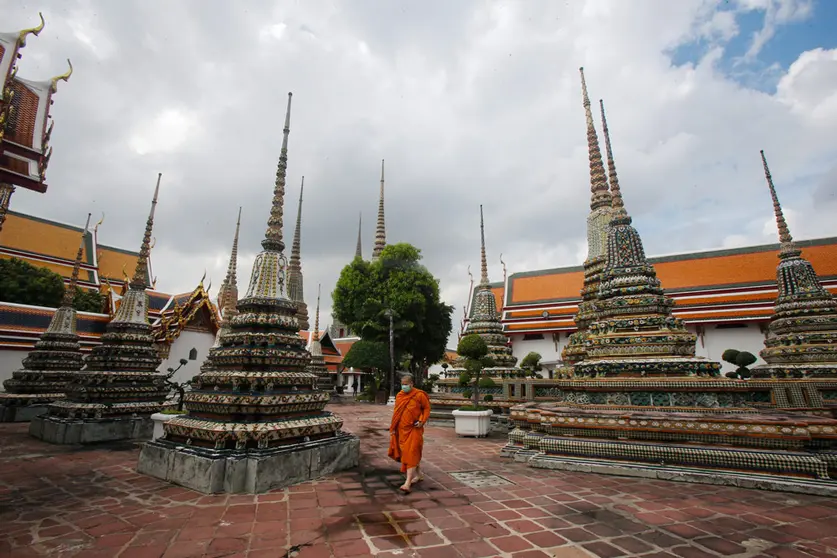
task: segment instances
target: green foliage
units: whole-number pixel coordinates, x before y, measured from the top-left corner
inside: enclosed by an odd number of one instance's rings
[[[724,374],[728,377],[734,379],[745,379],[751,377],[752,374],[748,367],[757,361],[757,357],[751,353],[746,351],[738,351],[734,349],[727,349],[722,355],[722,359],[727,362],[737,366],[737,370]]]
[[[167,409],[160,412],[163,414],[170,415],[181,415],[186,414],[183,410],[171,409]]]
[[[458,382],[460,386],[469,386],[472,380],[471,374],[467,371],[460,373],[459,377]]]
[[[462,394],[465,399],[469,399],[471,398],[473,393],[472,390],[468,389],[467,389],[463,391]]]
[[[523,359],[520,364],[520,367],[526,369],[530,371],[537,371],[541,370],[540,362],[542,357],[539,353],[535,352],[529,352]]]
[[[389,370],[390,366],[389,349],[386,343],[378,341],[372,341],[360,340],[353,344],[343,359],[342,364],[346,367],[351,367],[363,370],[378,371]]]
[[[454,308],[440,301],[438,282],[429,271],[420,264],[421,251],[406,243],[387,245],[378,260],[369,263],[358,258],[342,270],[332,297],[335,317],[361,336],[364,340],[388,343],[390,319],[386,310],[392,309],[395,351],[399,361],[409,357],[409,370],[417,379],[430,364],[438,362],[444,357],[446,343],[452,327],[451,316]]]
[[[13,303],[55,308],[61,305],[65,288],[62,276],[46,268],[38,267],[19,259],[14,258],[0,260],[0,300]],[[76,288],[73,306],[78,310],[99,313],[103,312],[103,297],[97,292]]]
[[[465,411],[483,411],[488,410],[488,408],[483,406],[475,405],[466,405],[468,406],[463,406],[458,408],[458,410]]]
[[[458,354],[463,357],[476,360],[480,359],[488,354],[488,347],[485,341],[477,334],[471,334],[465,336],[460,339],[457,349]]]
[[[487,389],[495,387],[496,385],[495,381],[490,377],[484,377],[479,380],[479,387],[483,389]]]
[[[486,394],[483,399],[486,402],[492,402],[494,399],[493,395],[491,394]]]

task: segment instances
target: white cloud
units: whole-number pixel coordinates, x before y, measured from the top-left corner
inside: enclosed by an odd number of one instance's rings
[[[145,155],[155,153],[175,151],[187,142],[197,128],[196,117],[187,111],[180,109],[171,108],[162,111],[149,122],[143,122],[134,130],[129,141],[132,149],[139,155]]]
[[[778,97],[796,112],[811,119],[812,124],[832,126],[837,118],[837,49],[827,50],[819,48],[802,53],[790,67],[788,71],[780,80],[777,87]]]

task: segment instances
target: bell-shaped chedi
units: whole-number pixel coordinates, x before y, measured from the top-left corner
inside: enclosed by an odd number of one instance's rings
[[[696,335],[687,330],[682,320],[672,316],[674,301],[665,295],[654,268],[647,260],[642,242],[625,208],[613,164],[612,169],[611,191],[613,215],[608,228],[605,267],[601,274],[594,321],[589,326],[589,336],[585,344],[585,360],[574,365],[575,374],[582,376],[718,376],[721,365],[696,356]]]
[[[237,303],[237,314],[230,320],[228,332],[222,334],[219,346],[212,348],[200,374],[192,380],[192,390],[184,396],[188,415],[176,417],[166,423],[164,437],[144,445],[138,464],[138,471],[207,493],[228,492],[259,492],[307,480],[357,465],[359,445],[358,438],[341,432],[342,419],[324,410],[330,395],[317,389],[317,376],[307,371],[311,358],[299,333],[298,306],[288,295],[288,263],[285,257],[282,231],[291,101],[289,93],[282,146],[275,182],[273,201],[261,253],[257,254],[246,294]]]
[[[763,150],[761,154],[766,179],[773,203],[780,241],[779,262],[777,273],[778,294],[765,342],[765,348],[759,353],[767,364],[750,369],[754,377],[808,377],[812,378],[837,377],[837,302],[829,291],[824,288],[810,262],[802,257],[802,252],[795,244],[785,220]]]
[[[35,344],[34,348],[23,361],[23,369],[13,372],[12,377],[3,383],[7,393],[0,393],[0,421],[8,422],[17,421],[26,421],[47,411],[47,404],[63,398],[66,384],[83,366],[83,358],[76,329],[76,311],[73,305],[90,218],[88,213],[87,224],[84,228],[69,283],[65,288],[62,303],[53,316],[47,329]]]
[[[95,347],[85,359],[85,369],[73,375],[65,390],[66,398],[50,404],[48,415],[39,417],[32,422],[29,433],[51,443],[85,443],[150,437],[152,426],[150,415],[159,411],[169,392],[164,375],[157,372],[161,359],[155,346],[151,325],[148,320],[148,266],[154,217],[160,185],[159,174],[135,271],[120,305],[101,338],[102,344]]]
[[[485,341],[489,349],[488,356],[494,361],[494,366],[485,370],[487,374],[498,375],[504,371],[515,370],[516,358],[512,354],[512,348],[507,337],[503,332],[503,328],[497,308],[496,299],[489,282],[486,256],[483,211],[481,204],[480,209],[481,252],[481,279],[474,295],[473,309],[470,318],[463,335],[477,334]]]
[[[587,219],[588,256],[583,265],[584,271],[584,279],[580,302],[574,319],[578,328],[570,337],[570,341],[562,352],[562,361],[566,364],[573,364],[582,361],[586,354],[585,343],[589,335],[588,326],[595,318],[595,304],[598,299],[598,295],[601,273],[606,263],[607,237],[608,228],[612,215],[612,201],[593,118],[583,68],[580,68],[583,103],[586,120],[591,193],[590,212]],[[610,168],[610,180],[614,181],[616,176],[610,149],[609,137],[605,123],[604,130]]]

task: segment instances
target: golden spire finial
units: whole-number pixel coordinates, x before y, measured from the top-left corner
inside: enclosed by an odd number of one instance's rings
[[[82,233],[80,244],[74,263],[72,272],[69,284],[66,286],[62,302],[62,306],[70,307],[73,303],[76,291],[86,236],[89,228],[91,213],[88,213],[87,221]]]
[[[481,277],[480,286],[488,286],[489,284],[486,253],[485,246],[484,223],[483,218],[483,206],[480,204],[480,223],[481,245]]]
[[[203,283],[206,278],[207,274],[207,272],[206,267],[200,281],[199,282],[199,286],[202,287],[203,285]]]
[[[26,44],[26,37],[30,34],[38,36],[43,29],[45,25],[45,21],[43,16],[41,12],[37,12],[40,19],[40,23],[36,27],[22,30],[19,32],[18,41],[19,48],[23,48]]]
[[[68,81],[73,72],[73,67],[69,58],[67,60],[69,67],[68,71],[63,74],[56,76],[51,79],[51,92],[53,93],[57,92],[57,81]]]
[[[612,206],[614,210],[614,218],[623,218],[627,217],[627,213],[625,209],[614,161],[603,101],[600,98],[600,106],[605,143],[608,168],[608,172],[612,202]]]
[[[148,287],[148,259],[150,255],[150,246],[153,227],[153,221],[157,203],[162,173],[158,173],[157,181],[143,239],[140,250],[134,275],[131,281],[130,285],[136,289],[143,290]]]
[[[778,198],[766,158],[763,150],[760,151],[763,164],[764,171],[773,203],[775,217],[777,225],[781,247],[779,254],[798,255],[800,252],[795,245],[784,216],[782,208]]]
[[[276,174],[273,200],[268,221],[268,225],[262,245],[265,250],[273,250],[279,252],[283,252],[285,245],[283,241],[283,219],[285,187],[287,164],[287,157],[292,95],[289,91],[283,134],[283,140]]]
[[[96,223],[93,229],[94,234],[97,233],[98,229],[99,226],[102,225],[105,219],[105,214],[103,211],[102,216],[102,218]]]
[[[581,78],[583,101],[583,106],[585,111],[587,130],[588,153],[590,173],[591,193],[591,210],[611,206],[611,196],[609,191],[597,135],[595,130],[583,67],[579,68]]]

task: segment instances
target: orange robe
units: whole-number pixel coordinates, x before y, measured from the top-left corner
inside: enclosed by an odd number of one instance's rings
[[[394,460],[401,463],[401,472],[406,472],[408,468],[412,468],[419,465],[422,455],[424,427],[418,428],[414,426],[415,422],[420,421],[425,425],[430,415],[430,403],[426,392],[415,387],[408,393],[401,391],[397,394],[390,430],[391,436],[388,456]]]

